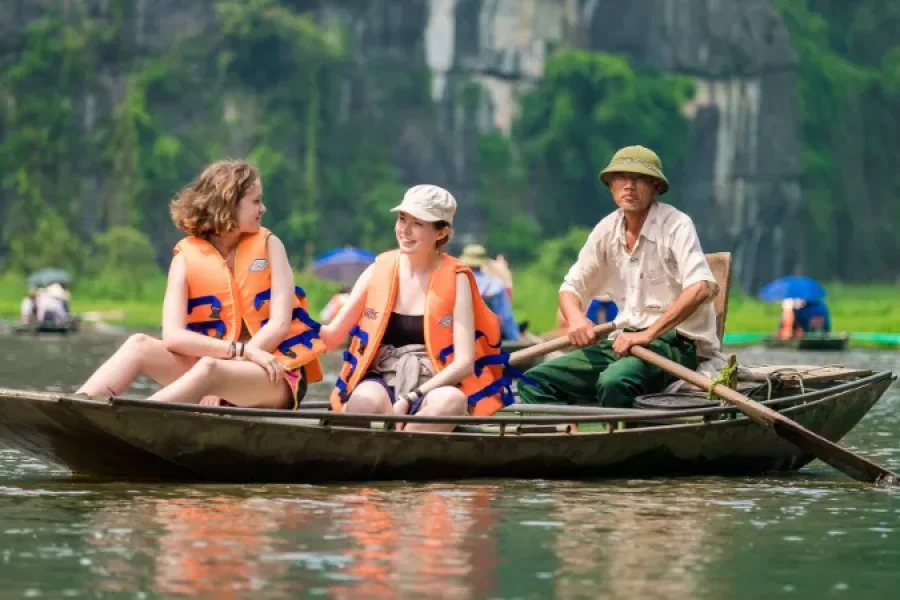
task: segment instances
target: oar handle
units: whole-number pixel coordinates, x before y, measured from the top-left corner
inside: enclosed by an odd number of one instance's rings
[[[712,388],[714,393],[745,411],[748,417],[755,422],[764,425],[772,425],[781,415],[768,407],[758,404],[742,394],[724,385],[715,383],[704,375],[683,366],[660,355],[647,348],[633,345],[630,349],[632,355],[706,391]]]
[[[561,350],[570,346],[571,344],[567,336],[561,336],[550,340],[539,343],[532,346],[515,352],[510,355],[510,364],[515,365],[525,363],[555,351]],[[616,329],[616,325],[612,322],[597,325],[594,329],[594,333],[599,336],[603,336],[607,335]]]

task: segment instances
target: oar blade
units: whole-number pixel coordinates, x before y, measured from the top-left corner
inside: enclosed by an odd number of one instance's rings
[[[633,355],[707,391],[712,388],[719,397],[735,406],[751,420],[764,426],[771,426],[777,435],[856,480],[871,483],[899,484],[900,478],[894,473],[869,460],[857,455],[805,428],[784,415],[758,403],[737,391],[715,383],[701,374],[686,368],[644,347],[637,346],[630,349]]]
[[[792,443],[800,449],[812,455],[852,478],[859,481],[885,485],[900,485],[900,477],[891,471],[849,450],[840,446],[786,418],[779,418],[772,425],[775,433],[784,439]]]

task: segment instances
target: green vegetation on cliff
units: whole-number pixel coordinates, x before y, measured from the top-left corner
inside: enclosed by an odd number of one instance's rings
[[[890,0],[868,0],[859,3],[842,0],[776,0],[776,5],[788,29],[800,59],[800,85],[803,188],[807,224],[808,272],[813,275],[856,281],[891,280],[900,276],[900,240],[895,230],[900,220],[900,174],[896,141],[900,136],[900,44],[897,34],[900,23],[900,4]]]
[[[270,0],[217,0],[214,15],[199,30],[153,52],[131,40],[134,3],[71,1],[63,12],[48,12],[4,43],[0,71],[0,272],[14,282],[33,269],[53,265],[78,274],[76,297],[122,302],[156,302],[171,247],[179,236],[169,221],[166,202],[209,161],[228,156],[250,157],[263,170],[268,225],[283,239],[299,271],[314,253],[351,242],[379,252],[394,243],[389,211],[417,175],[399,156],[400,139],[429,139],[440,155],[439,108],[431,103],[430,75],[422,63],[387,54],[360,58],[346,31],[296,10],[297,2]],[[557,252],[583,241],[583,231],[570,228],[591,225],[612,207],[596,173],[616,147],[638,140],[659,150],[668,171],[676,168],[685,149],[688,123],[678,108],[694,93],[689,78],[637,69],[621,57],[561,47],[547,62],[545,77],[521,99],[521,110],[508,138],[496,133],[481,135],[477,147],[479,205],[463,207],[482,215],[491,252],[505,252],[518,271],[522,316],[543,325],[563,269]],[[896,277],[900,244],[892,228],[900,221],[900,178],[893,141],[900,136],[900,47],[894,34],[900,24],[900,9],[887,0],[852,3],[835,0],[774,0],[800,55],[804,188],[807,211],[807,265],[811,275],[850,280],[890,279]],[[460,88],[459,96],[478,103],[471,81]]]

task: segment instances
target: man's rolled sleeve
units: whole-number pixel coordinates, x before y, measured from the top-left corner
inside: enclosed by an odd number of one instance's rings
[[[687,288],[702,281],[707,282],[709,289],[706,302],[716,297],[719,287],[713,275],[700,244],[693,222],[688,218],[677,226],[673,233],[672,250],[677,262],[679,275],[683,289]]]
[[[571,266],[560,287],[559,292],[567,291],[576,294],[580,299],[583,307],[587,302],[600,289],[607,276],[607,268],[601,233],[598,226],[592,232],[583,246],[575,263]]]

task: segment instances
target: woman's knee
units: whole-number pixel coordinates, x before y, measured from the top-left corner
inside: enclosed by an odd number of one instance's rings
[[[450,416],[467,414],[468,406],[468,402],[464,393],[457,388],[448,386],[433,390],[427,394],[423,404],[422,409],[419,414],[434,415],[445,415]]]
[[[218,369],[219,360],[208,356],[206,357],[201,357],[190,370],[193,375],[202,379],[209,379],[213,377]]]
[[[122,346],[122,350],[125,351],[130,358],[139,362],[143,362],[169,353],[162,341],[151,336],[141,333],[137,333],[130,336]]]
[[[380,384],[368,382],[364,382],[357,387],[352,393],[345,407],[345,412],[376,414],[391,412],[391,405],[390,398],[386,390]]]
[[[140,355],[152,350],[163,348],[162,342],[151,336],[141,333],[135,333],[128,337],[123,347],[134,351]]]

